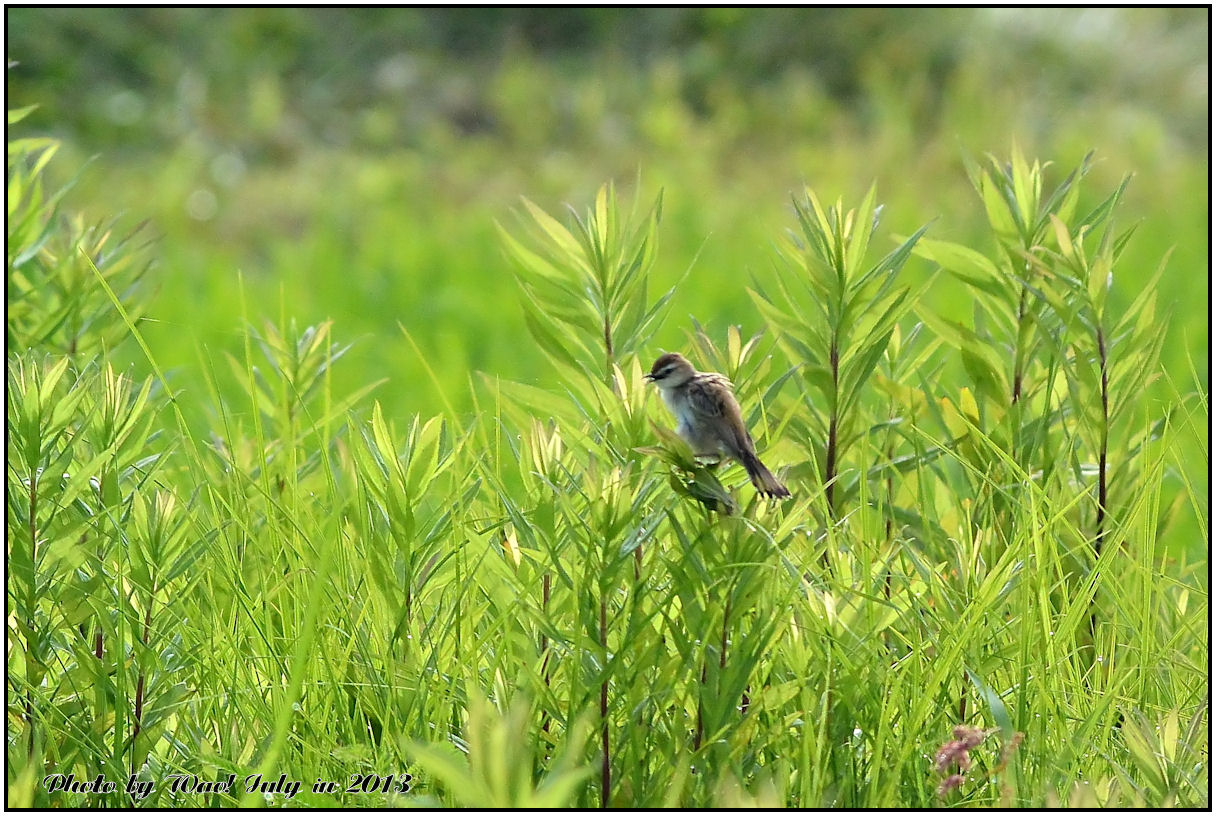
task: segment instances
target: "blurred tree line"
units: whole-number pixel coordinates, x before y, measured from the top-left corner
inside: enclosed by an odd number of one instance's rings
[[[443,117],[462,131],[494,131],[502,126],[487,98],[486,83],[522,58],[560,66],[559,74],[599,75],[611,94],[646,94],[630,75],[671,65],[683,101],[694,114],[712,116],[724,81],[744,91],[800,77],[826,99],[866,122],[865,78],[876,71],[926,89],[919,99],[920,125],[930,121],[942,92],[963,73],[983,72],[991,82],[1018,84],[1071,106],[1106,100],[1153,108],[1190,147],[1206,149],[1209,13],[1206,9],[1088,9],[678,8],[261,8],[24,8],[8,8],[9,105],[41,104],[33,122],[94,145],[147,146],[174,139],[203,120],[210,128],[266,131],[272,145],[310,137],[343,145],[361,139],[360,112],[373,107],[408,107],[413,115],[391,122],[398,131],[408,131],[429,116]]]

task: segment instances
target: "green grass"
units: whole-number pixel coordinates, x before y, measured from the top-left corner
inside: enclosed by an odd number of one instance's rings
[[[797,70],[752,89],[709,83],[685,62],[621,66],[609,86],[593,70],[519,53],[484,84],[497,129],[465,136],[440,116],[396,146],[373,126],[391,105],[369,101],[346,147],[303,137],[275,159],[292,113],[265,84],[248,101],[256,148],[231,146],[240,117],[207,119],[217,137],[103,154],[59,197],[89,149],[85,128],[61,142],[28,140],[39,112],[10,116],[7,405],[9,806],[383,806],[1208,807],[1208,319],[1191,270],[1207,267],[1205,158],[1143,107],[1077,103],[1043,129],[1029,73],[1002,85],[980,82],[998,59],[976,50],[941,91],[871,68],[856,107],[807,87]],[[787,503],[760,501],[739,467],[702,468],[668,431],[672,421],[641,377],[661,348],[731,376],[765,460],[795,492]],[[118,782],[112,794],[50,792],[43,778],[56,773]],[[255,775],[302,783],[294,797],[242,788]],[[171,774],[224,782],[233,788],[171,794]],[[123,792],[129,774],[155,786],[142,801]],[[549,102],[556,87],[589,107],[571,112]],[[624,139],[598,123],[630,112]],[[933,98],[940,117],[926,125],[919,101]]]
[[[522,47],[467,62],[431,52],[419,35],[407,89],[381,88],[376,77],[398,65],[400,54],[376,32],[388,25],[408,29],[409,14],[392,21],[369,15],[216,14],[210,23],[187,11],[155,16],[94,13],[93,36],[78,44],[71,21],[52,11],[16,10],[22,18],[8,83],[18,104],[39,104],[30,121],[65,138],[61,160],[50,167],[58,182],[77,176],[74,206],[95,221],[124,214],[128,229],[147,218],[158,271],[145,329],[167,368],[188,380],[201,346],[227,353],[240,347],[241,293],[254,320],[288,314],[307,326],[334,319],[340,337],[355,344],[336,377],[343,392],[386,376],[410,383],[425,377],[416,355],[396,331],[402,322],[434,361],[447,399],[468,412],[467,369],[538,383],[548,376],[543,358],[514,342],[524,329],[517,293],[495,229],[526,196],[550,212],[585,205],[604,180],[648,198],[665,193],[665,216],[653,277],[662,290],[684,280],[656,343],[673,349],[686,341],[690,315],[717,332],[738,324],[749,336],[764,326],[739,284],[771,275],[773,241],[790,225],[789,195],[809,183],[823,198],[858,200],[874,182],[893,232],[935,221],[929,236],[983,246],[987,230],[964,171],[963,155],[1006,154],[1014,137],[1026,153],[1070,168],[1092,149],[1099,156],[1084,194],[1097,196],[1133,172],[1121,218],[1142,224],[1114,297],[1130,299],[1169,250],[1173,273],[1161,279],[1162,305],[1176,311],[1164,353],[1171,376],[1185,380],[1189,356],[1201,372],[1207,366],[1206,305],[1189,287],[1208,259],[1206,96],[1191,93],[1190,35],[1201,21],[1140,14],[1114,20],[1113,42],[1069,49],[1033,31],[1054,24],[1050,13],[1012,28],[1029,41],[1015,56],[1002,46],[1013,34],[993,15],[856,16],[837,48],[869,41],[873,54],[823,56],[828,63],[854,67],[853,97],[841,97],[792,50],[787,70],[733,82],[730,45],[694,56],[673,48],[638,66],[612,50],[548,58]],[[246,33],[201,44],[189,33],[208,23],[231,32],[270,30],[275,43],[300,41],[267,63],[240,49]],[[392,388],[377,394],[392,415],[438,412],[444,403],[433,387]],[[972,306],[965,286],[944,279],[927,294],[940,312],[965,317]],[[94,81],[84,68],[56,81],[78,58],[75,47],[98,49],[96,65],[121,64]],[[947,75],[935,73],[939,36],[955,49]],[[349,26],[367,28],[362,38],[330,42],[325,32]],[[791,26],[790,36],[835,30],[809,18]],[[131,121],[118,115],[133,95],[142,114]],[[914,260],[909,273],[927,277],[932,267]],[[865,32],[885,19],[884,37]],[[1146,67],[1126,77],[1125,62]]]

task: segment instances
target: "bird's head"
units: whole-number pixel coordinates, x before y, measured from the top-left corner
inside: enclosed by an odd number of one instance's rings
[[[690,362],[681,355],[673,352],[664,354],[658,358],[645,378],[664,389],[679,387],[685,383],[695,375],[696,371]]]

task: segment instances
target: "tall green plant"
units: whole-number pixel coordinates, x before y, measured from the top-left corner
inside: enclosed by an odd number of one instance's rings
[[[1166,326],[1156,315],[1157,284],[1165,267],[1165,261],[1142,285],[1143,289],[1120,316],[1108,304],[1120,256],[1133,231],[1115,232],[1112,216],[1127,184],[1127,178],[1108,199],[1074,227],[1053,215],[1051,220],[1057,249],[1045,259],[1047,282],[1035,292],[1050,306],[1062,326],[1055,336],[1069,392],[1069,423],[1080,444],[1074,446],[1071,461],[1076,484],[1086,484],[1090,472],[1096,485],[1093,521],[1089,528],[1096,570],[1112,527],[1115,494],[1125,503],[1134,493],[1132,475],[1137,459],[1143,459],[1149,441],[1160,436],[1172,412],[1168,408],[1161,417],[1136,428],[1128,423],[1137,419],[1135,408],[1143,408],[1143,389],[1156,378]],[[1091,637],[1097,638],[1097,609],[1090,616]]]
[[[6,594],[15,611],[10,629],[15,667],[9,674],[10,701],[22,700],[19,734],[23,752],[9,757],[28,769],[50,764],[85,776],[102,758],[114,767],[141,766],[188,694],[179,674],[182,662],[169,595],[187,589],[186,573],[200,551],[196,543],[182,543],[191,513],[169,488],[157,485],[169,447],[155,426],[162,399],[151,378],[141,382],[112,368],[110,352],[130,335],[132,323],[147,305],[140,283],[145,269],[130,239],[115,240],[116,223],[89,227],[61,207],[70,185],[48,193],[44,176],[59,144],[44,137],[11,139],[8,148],[8,303],[7,500],[11,566]],[[20,123],[32,109],[9,112],[9,125]],[[114,794],[106,799],[115,806],[129,801]],[[117,306],[112,296],[114,287],[121,291]]]
[[[568,390],[569,404],[556,409],[564,422],[559,427],[578,465],[558,475],[553,484],[560,535],[548,553],[550,568],[541,577],[546,608],[567,590],[573,597],[575,630],[561,639],[580,644],[579,630],[591,636],[576,652],[595,657],[590,677],[585,662],[569,680],[571,716],[585,705],[595,705],[600,749],[599,800],[606,807],[612,799],[612,733],[620,703],[636,680],[635,670],[620,661],[619,632],[636,630],[640,616],[651,614],[643,608],[644,543],[656,533],[645,506],[656,484],[635,449],[645,441],[644,393],[636,354],[643,350],[675,289],[649,303],[649,270],[655,255],[661,198],[637,224],[621,217],[612,184],[600,189],[593,208],[569,229],[525,199],[524,242],[501,230],[507,250],[517,262],[527,324],[531,334],[555,366],[555,373]],[[508,385],[505,390],[533,410],[546,411],[551,400]],[[548,683],[555,667],[556,653],[545,655]],[[515,526],[522,531],[530,525],[517,508]],[[632,587],[625,601],[617,594],[620,586]],[[577,553],[572,570],[562,567],[564,561]],[[610,690],[615,681],[622,690],[615,701]],[[517,421],[526,425],[525,415],[516,414]]]
[[[591,709],[598,723],[598,803],[606,805],[631,801],[621,791],[679,802],[685,796],[703,797],[718,777],[701,782],[673,772],[672,763],[721,768],[740,761],[735,749],[723,750],[744,727],[748,687],[761,654],[779,627],[778,609],[760,601],[776,546],[766,524],[785,524],[783,536],[791,537],[797,512],[764,521],[764,504],[754,501],[728,530],[702,508],[736,507],[736,500],[673,436],[649,420],[638,354],[643,351],[672,291],[650,304],[645,298],[658,214],[657,203],[639,228],[622,228],[611,187],[600,190],[594,210],[568,230],[532,207],[533,232],[544,250],[543,256],[508,236],[507,245],[519,263],[530,329],[550,358],[566,393],[563,399],[511,384],[499,386],[518,405],[504,404],[505,415],[533,430],[517,455],[528,490],[524,503],[503,498],[510,530],[504,535],[504,554],[516,563],[513,574],[534,582],[526,591],[539,628],[543,728]],[[699,328],[694,341],[707,361],[748,380],[744,396],[763,383],[769,362],[733,328],[723,352]],[[670,483],[654,471],[661,460],[672,466]],[[536,424],[535,412],[553,417],[551,427]],[[655,751],[667,751],[668,762],[655,764]],[[538,570],[523,568],[539,552]],[[681,493],[699,501],[679,502]],[[654,448],[655,433],[666,445]]]
[[[893,331],[917,298],[909,287],[897,285],[898,274],[929,225],[923,227],[875,263],[866,262],[873,233],[880,219],[873,186],[856,210],[846,210],[842,201],[825,209],[811,190],[794,202],[800,233],[781,245],[786,271],[778,280],[779,303],[760,290],[751,292],[754,303],[775,329],[789,359],[801,367],[798,382],[804,411],[795,429],[812,463],[821,463],[820,479],[828,518],[837,518],[843,498],[838,481],[849,451],[867,431],[868,413],[859,406],[875,368],[886,352]]]
[[[528,218],[521,218],[521,230],[529,239],[522,242],[500,228],[505,245],[519,267],[527,325],[534,339],[554,362],[573,368],[611,387],[615,367],[644,348],[675,291],[674,286],[652,303],[648,300],[649,273],[657,248],[657,230],[662,210],[662,195],[635,224],[633,216],[622,218],[613,184],[600,188],[593,207],[582,217],[572,210],[573,228],[568,228],[525,198],[524,203]]]
[[[9,360],[9,452],[8,526],[12,567],[7,589],[13,609],[14,665],[21,669],[8,675],[12,694],[25,701],[21,732],[27,762],[51,762],[72,772],[87,773],[100,756],[115,766],[141,767],[163,733],[163,728],[188,697],[179,629],[181,620],[175,608],[198,575],[190,573],[202,550],[201,541],[191,536],[191,511],[168,489],[156,485],[163,471],[163,449],[151,437],[157,407],[151,379],[139,386],[108,367],[73,374],[68,356],[52,364],[37,353]],[[94,689],[91,695],[80,694],[81,687]]]
[[[982,164],[968,159],[967,170],[985,212],[995,245],[989,254],[950,241],[924,240],[915,252],[934,262],[967,286],[975,302],[971,326],[923,308],[917,313],[943,341],[956,350],[971,381],[970,395],[975,411],[956,402],[959,414],[973,413],[985,431],[995,432],[1020,465],[1041,468],[1046,476],[1056,472],[1057,458],[1050,431],[1058,419],[1052,393],[1060,362],[1049,339],[1053,321],[1050,308],[1034,292],[1043,287],[1044,259],[1054,218],[1071,224],[1080,196],[1080,180],[1090,171],[1089,155],[1053,189],[1044,194],[1047,166],[1037,161],[1028,163],[1015,143],[1008,163],[989,155]],[[980,471],[987,471],[990,465],[980,464]]]
[[[967,165],[996,242],[989,255],[952,242],[926,240],[916,250],[965,283],[976,298],[972,327],[923,309],[920,314],[943,341],[957,350],[971,386],[931,407],[938,428],[950,434],[966,467],[942,470],[959,495],[973,496],[978,505],[968,516],[971,538],[992,542],[971,565],[960,564],[959,574],[983,580],[983,565],[1011,543],[1005,532],[1018,511],[1019,483],[1034,480],[1049,501],[1064,501],[1071,509],[1093,484],[1092,520],[1064,526],[1056,544],[1063,555],[1061,576],[1052,595],[1056,605],[1075,610],[1077,600],[1089,608],[1089,657],[1096,655],[1099,617],[1095,599],[1098,564],[1110,571],[1120,563],[1102,556],[1112,527],[1128,528],[1111,519],[1112,451],[1117,449],[1124,473],[1161,433],[1170,412],[1136,430],[1125,424],[1116,434],[1114,420],[1139,415],[1144,383],[1155,375],[1164,329],[1154,311],[1156,273],[1122,316],[1114,317],[1107,304],[1115,266],[1133,231],[1116,232],[1113,217],[1128,180],[1092,209],[1080,215],[1081,183],[1091,165],[1090,155],[1046,193],[1047,165],[1026,160],[1015,144],[1009,163],[989,156],[984,163]],[[1126,479],[1125,507],[1139,493]]]
[[[128,327],[94,273],[95,268],[111,290],[119,293],[130,317],[137,320],[147,306],[147,298],[140,290],[149,265],[135,244],[143,224],[121,236],[117,219],[88,226],[80,215],[62,211],[62,204],[72,185],[68,184],[49,192],[46,187],[46,169],[58,151],[60,142],[46,137],[22,137],[9,140],[7,158],[7,259],[6,338],[8,346],[19,348],[41,348],[85,360],[107,352],[129,335]],[[35,108],[8,111],[10,129],[24,120]]]

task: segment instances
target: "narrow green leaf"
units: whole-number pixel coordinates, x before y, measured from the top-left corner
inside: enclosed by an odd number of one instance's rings
[[[39,107],[36,103],[24,107],[8,110],[7,115],[7,123],[11,126],[23,120],[31,113]]]
[[[569,231],[550,215],[527,199],[523,198],[523,204],[533,220],[549,238],[563,253],[572,257],[578,257],[582,255],[580,243]]]

